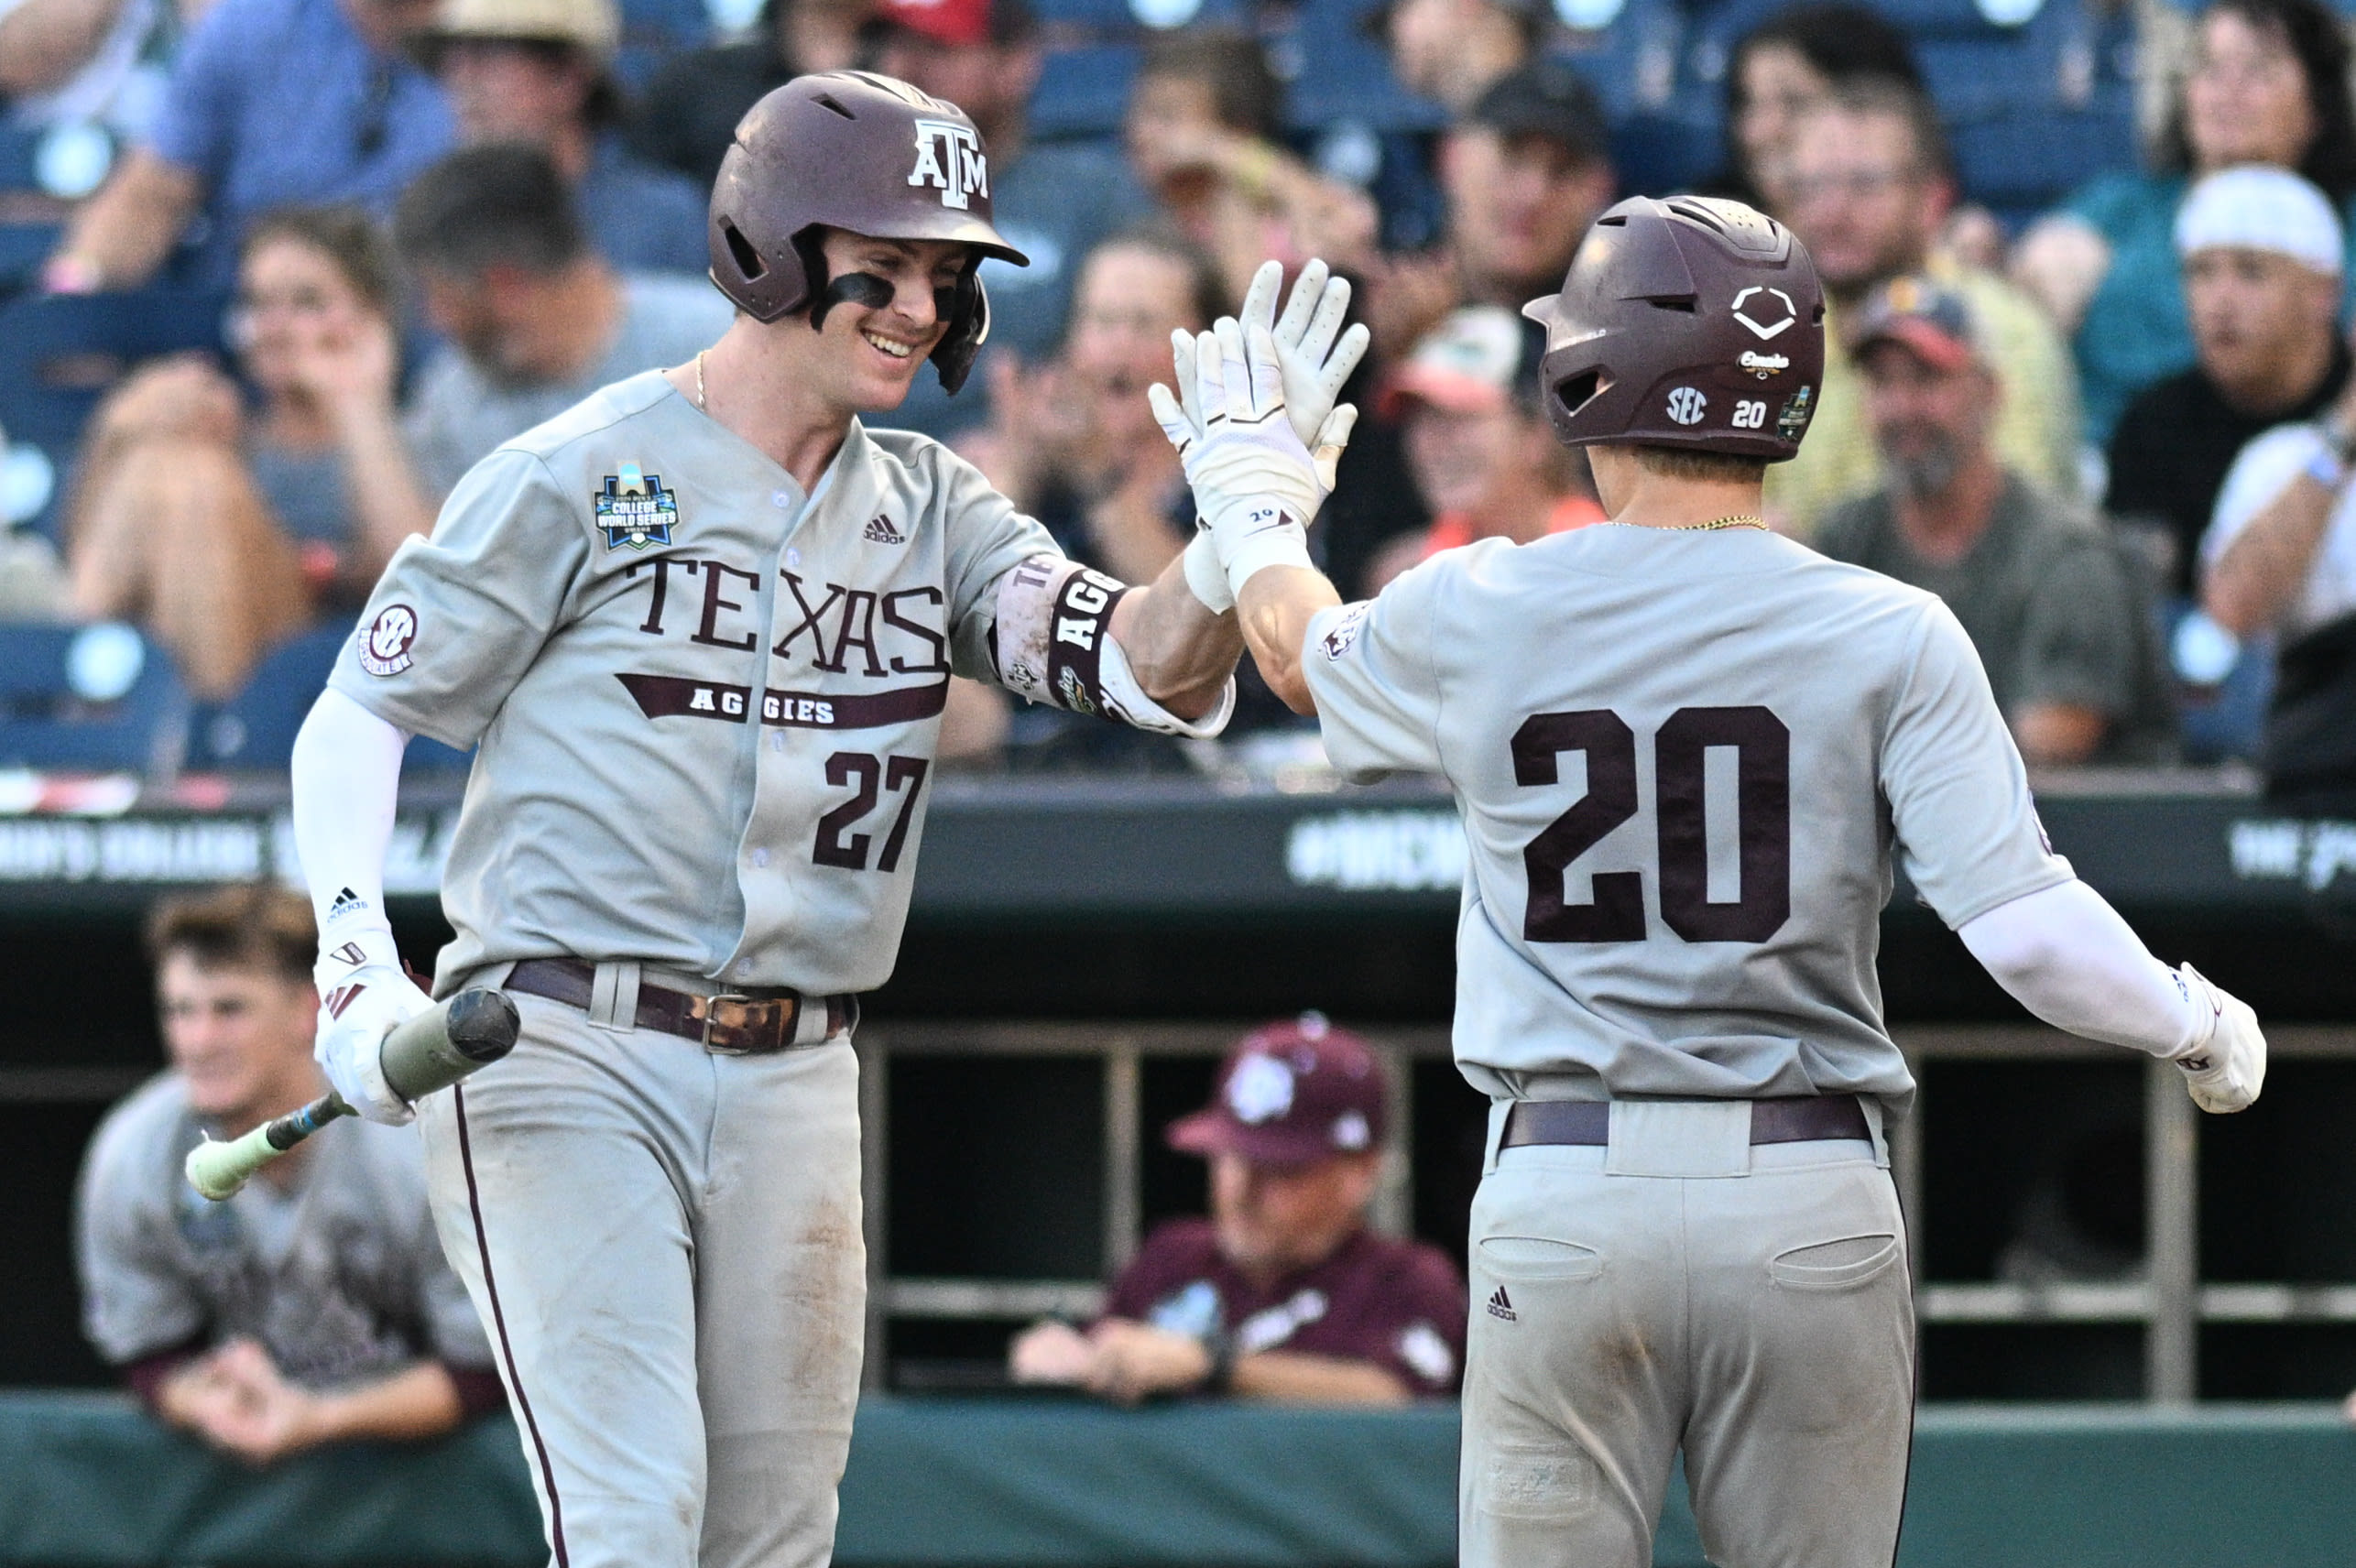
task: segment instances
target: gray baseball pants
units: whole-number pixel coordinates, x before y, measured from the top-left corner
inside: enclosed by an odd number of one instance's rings
[[[1470,1310],[1460,1485],[1460,1560],[1467,1568],[1646,1568],[1674,1455],[1682,1445],[1703,1547],[1720,1568],[1888,1568],[1895,1553],[1913,1416],[1914,1324],[1903,1228],[1892,1182],[1873,1145],[1845,1140],[1749,1147],[1747,1102],[1616,1104],[1609,1147],[1495,1147],[1502,1116],[1492,1118],[1490,1165],[1471,1208]]]
[[[420,1107],[436,1223],[445,1252],[468,1289],[498,1356],[557,1568],[817,1568],[829,1561],[863,1354],[865,1283],[856,1060],[847,1037],[757,1057],[712,1054],[684,1038],[614,1024],[634,1015],[636,967],[619,989],[602,970],[596,996],[607,1022],[551,1000],[518,994],[523,1034],[510,1056]]]

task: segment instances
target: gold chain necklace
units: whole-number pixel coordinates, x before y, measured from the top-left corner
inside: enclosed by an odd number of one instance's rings
[[[695,406],[699,411],[707,412],[704,375],[704,363],[707,351],[699,351],[695,360]]]
[[[1668,531],[1703,531],[1741,528],[1765,529],[1766,526],[1760,515],[1738,514],[1719,517],[1705,523],[1675,526]]]

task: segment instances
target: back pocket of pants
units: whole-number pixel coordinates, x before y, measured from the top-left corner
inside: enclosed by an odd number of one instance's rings
[[[1507,1279],[1578,1279],[1593,1278],[1603,1270],[1603,1255],[1589,1247],[1549,1238],[1521,1236],[1492,1236],[1480,1239],[1475,1248],[1477,1266],[1486,1274]]]
[[[1903,1246],[1895,1235],[1878,1233],[1827,1241],[1788,1250],[1774,1257],[1768,1265],[1769,1274],[1780,1287],[1804,1290],[1837,1290],[1859,1288],[1882,1274],[1903,1258]]]

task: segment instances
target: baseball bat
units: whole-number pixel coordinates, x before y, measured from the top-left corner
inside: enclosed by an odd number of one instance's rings
[[[502,992],[480,988],[464,991],[401,1024],[386,1037],[379,1058],[387,1083],[412,1105],[421,1096],[452,1085],[477,1069],[505,1056],[513,1048],[520,1025],[514,1002]],[[183,1170],[189,1181],[205,1198],[218,1202],[233,1197],[257,1171],[337,1118],[358,1114],[333,1091],[317,1100],[225,1142],[208,1138],[190,1152]]]

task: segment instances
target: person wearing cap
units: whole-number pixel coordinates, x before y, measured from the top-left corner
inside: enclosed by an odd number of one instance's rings
[[[1400,572],[1436,553],[1492,537],[1524,542],[1605,520],[1601,508],[1587,488],[1583,463],[1554,439],[1539,398],[1537,364],[1543,339],[1532,323],[1499,307],[1483,305],[1458,309],[1422,342],[1389,381],[1380,406],[1384,418],[1401,422],[1409,468],[1435,517],[1430,528],[1395,540],[1378,556],[1368,580],[1373,593]]]
[[[627,148],[619,132],[625,101],[612,65],[621,32],[616,0],[444,0],[434,26],[420,41],[419,53],[449,94],[464,146],[520,141],[542,147],[572,190],[576,209],[594,248],[612,266],[626,272],[674,271],[701,276],[707,263],[706,191],[679,174],[648,165]]]
[[[645,159],[685,175],[706,190],[714,179],[742,116],[769,92],[800,74],[853,68],[867,52],[859,36],[874,10],[868,0],[766,0],[749,35],[682,52],[664,61],[638,95],[638,109],[630,131],[632,147]]]
[[[2168,713],[2146,604],[2123,553],[2097,517],[2006,469],[1991,440],[2002,387],[1980,342],[1970,307],[1959,292],[1927,278],[1903,277],[1880,287],[1861,304],[1849,348],[1863,379],[1865,410],[1881,458],[1886,487],[1832,511],[1815,542],[1826,556],[1871,568],[1941,597],[1969,634],[2023,758],[2032,766],[2157,760],[2168,735]]]
[[[2150,522],[2164,530],[2169,545],[2168,592],[2182,600],[2196,596],[2199,544],[2230,467],[2244,444],[2277,424],[2312,422],[2330,410],[2350,381],[2351,356],[2337,326],[2343,267],[2343,231],[2325,195],[2306,180],[2283,169],[2252,166],[2220,171],[2197,183],[2178,212],[2175,233],[2197,354],[2195,365],[2146,388],[2129,404],[2109,444],[2106,511],[2121,521]]]
[[[1517,311],[1527,299],[1557,288],[1587,228],[1611,200],[1617,180],[1609,158],[1609,132],[1599,101],[1583,77],[1561,61],[1537,60],[1493,82],[1441,139],[1436,164],[1445,211],[1444,242],[1431,254],[1387,261],[1371,271],[1367,311],[1379,355],[1398,360],[1458,305],[1488,304]]]
[[[407,55],[404,40],[431,23],[435,0],[221,0],[205,12],[183,41],[155,121],[73,219],[42,270],[42,287],[58,293],[136,288],[153,277],[185,236],[194,240],[193,253],[175,268],[180,280],[212,288],[230,285],[246,225],[259,213],[285,205],[354,202],[382,217],[409,180],[450,147],[455,127],[440,89]]]
[[[975,121],[990,150],[993,204],[999,231],[1031,260],[1026,268],[986,260],[981,276],[989,292],[990,331],[971,382],[953,402],[932,378],[921,378],[894,417],[897,425],[943,438],[986,421],[989,413],[991,362],[1004,353],[1033,365],[1051,357],[1060,346],[1081,261],[1105,238],[1150,217],[1152,205],[1115,152],[1085,142],[1035,143],[1029,136],[1029,101],[1043,61],[1037,18],[1025,0],[878,0],[874,14],[881,30],[875,68],[958,105]]]
[[[1455,1395],[1461,1376],[1467,1299],[1459,1273],[1436,1247],[1373,1232],[1366,1214],[1380,1181],[1388,1106],[1380,1067],[1365,1040],[1314,1014],[1247,1033],[1226,1058],[1212,1104],[1168,1127],[1169,1145],[1210,1161],[1211,1216],[1170,1221],[1154,1231],[1112,1286],[1103,1316],[1085,1332],[1051,1321],[1020,1334],[1009,1348],[1010,1371],[1018,1382],[1069,1385],[1129,1404],[1155,1395],[1204,1394],[1304,1402],[1384,1403]]]

